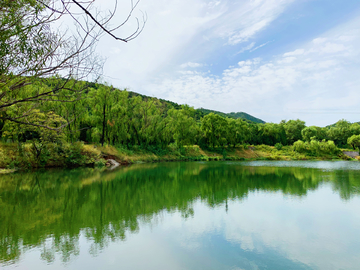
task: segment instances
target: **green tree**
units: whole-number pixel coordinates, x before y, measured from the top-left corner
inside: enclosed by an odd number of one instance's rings
[[[352,135],[351,132],[351,123],[343,119],[337,122],[334,127],[332,127],[328,130],[327,135],[328,136],[330,140],[334,141],[337,146],[346,146],[347,143],[347,139]]]
[[[351,135],[353,136],[349,137],[347,141],[348,145],[352,145],[350,146],[353,147],[354,151],[355,149],[360,147],[360,135]]]
[[[291,145],[295,142],[302,139],[302,131],[305,127],[305,122],[298,119],[296,120],[290,120],[284,123],[283,125],[285,130],[287,141],[288,144]]]
[[[304,141],[310,142],[313,139],[320,141],[327,139],[326,133],[328,129],[315,126],[308,126],[310,127],[305,127],[301,132],[302,137]]]
[[[287,144],[286,139],[286,135],[285,130],[283,124],[270,123],[267,123],[263,124],[259,124],[260,143],[273,146],[277,143],[282,143],[280,144],[285,145]]]
[[[230,145],[234,147],[238,144],[243,144],[248,138],[249,134],[248,123],[242,120],[243,119],[238,119],[226,118],[227,122],[227,127],[226,138],[228,145]]]
[[[102,145],[105,143],[109,124],[109,113],[114,103],[113,100],[113,91],[119,91],[111,87],[100,86],[96,89],[91,89],[90,93],[91,99],[91,105],[94,124],[98,128],[93,131],[95,132],[94,136],[99,138],[99,140]]]
[[[247,135],[245,141],[247,143],[254,145],[261,144],[262,142],[260,132],[260,127],[262,127],[258,124],[251,123],[247,125]]]
[[[23,156],[23,142],[31,142],[31,150],[35,158],[41,165],[45,165],[50,156],[48,149],[56,145],[60,146],[61,144],[65,142],[65,135],[59,127],[66,125],[66,120],[60,116],[51,111],[44,113],[37,109],[32,110],[34,111],[29,112],[27,117],[25,119],[34,125],[30,125],[20,124],[9,120],[5,125],[3,135],[6,139],[11,139],[18,142],[18,150],[21,156]],[[30,164],[23,164],[28,166]]]
[[[359,123],[353,123],[350,127],[350,131],[352,135],[360,135],[360,127]]]
[[[50,0],[45,1],[35,0],[2,0],[0,4],[0,117],[1,121],[12,121],[20,124],[31,125],[35,124],[25,120],[28,116],[28,110],[18,109],[24,114],[14,116],[11,111],[13,107],[22,107],[30,104],[35,108],[46,102],[73,102],[83,98],[82,94],[87,88],[74,87],[74,79],[79,80],[93,76],[95,81],[99,76],[102,63],[94,52],[94,46],[101,34],[105,33],[118,40],[126,42],[134,38],[141,32],[143,27],[139,23],[134,33],[124,39],[116,36],[114,31],[124,24],[110,28],[111,20],[115,14],[105,15],[100,12],[95,12],[95,1],[78,1],[72,0],[68,1]],[[57,21],[69,17],[79,27],[73,36],[52,25]],[[30,88],[26,86],[36,83],[40,80],[46,84],[48,80],[52,81],[52,77],[61,75],[63,79],[57,80],[57,84],[49,87]],[[138,2],[131,2],[130,14],[124,23],[127,23]],[[66,95],[60,93],[65,89]],[[74,7],[79,11],[74,13]],[[56,110],[54,104],[52,111]]]
[[[226,133],[228,129],[228,123],[226,119],[225,118],[213,113],[210,113],[202,118],[201,121],[201,128],[202,136],[206,145],[211,147],[222,146],[226,145],[227,141],[226,140],[227,135]]]
[[[178,146],[190,145],[195,143],[197,137],[199,132],[199,128],[194,118],[190,116],[194,113],[195,109],[188,106],[182,106],[181,110],[171,109],[168,112],[169,122],[168,129],[173,138],[175,142]]]
[[[149,145],[158,146],[162,146],[167,143],[164,134],[166,125],[164,119],[164,108],[158,99],[150,99],[148,101],[144,100],[138,108],[138,129],[139,133],[138,134],[142,145],[149,146]]]

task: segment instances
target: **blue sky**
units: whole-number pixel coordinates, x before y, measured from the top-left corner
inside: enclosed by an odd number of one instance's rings
[[[137,12],[146,12],[148,17],[144,31],[138,38],[126,44],[115,41],[105,35],[100,41],[97,48],[98,53],[106,58],[103,80],[121,89],[125,88],[147,95],[166,99],[182,104],[228,112],[244,111],[269,123],[298,118],[305,121],[307,125],[325,126],[344,118],[352,122],[360,121],[360,1],[356,0],[244,0],[240,1],[172,0],[141,0]],[[122,0],[118,3],[125,9],[116,17],[120,22],[126,11],[129,1]],[[127,26],[120,29],[119,35],[126,35],[135,25],[133,20]],[[111,7],[112,0],[107,0],[102,3],[103,10]]]

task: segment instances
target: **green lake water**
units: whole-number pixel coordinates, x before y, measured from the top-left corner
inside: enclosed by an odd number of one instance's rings
[[[100,171],[95,169],[51,170],[0,175],[0,269],[10,269],[152,269],[156,270],[199,269],[227,269],[231,270],[250,269],[360,269],[360,162],[276,162],[259,162],[204,162],[141,164],[124,167],[111,171]]]

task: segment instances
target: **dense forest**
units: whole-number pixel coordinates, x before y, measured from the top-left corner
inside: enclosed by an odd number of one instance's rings
[[[8,144],[16,145],[15,151],[22,153],[28,152],[29,158],[44,166],[55,166],[47,162],[53,155],[58,154],[58,159],[64,156],[69,159],[68,164],[74,165],[82,163],[75,160],[83,153],[84,144],[109,145],[124,149],[142,149],[157,153],[166,153],[166,149],[170,146],[177,149],[181,149],[187,146],[198,145],[204,149],[222,150],[231,149],[241,146],[246,148],[250,145],[263,145],[274,146],[279,150],[286,146],[290,147],[292,151],[314,156],[329,155],[336,157],[342,152],[338,148],[351,148],[356,149],[360,144],[360,124],[341,120],[331,126],[326,127],[306,126],[304,121],[298,120],[281,121],[280,123],[257,123],[241,118],[235,118],[225,114],[214,113],[209,110],[199,109],[137,94],[105,85],[73,80],[71,90],[64,89],[58,90],[55,97],[49,97],[35,107],[31,104],[18,106],[12,106],[6,110],[6,114],[12,116],[28,114],[21,123],[9,120],[0,120],[0,133],[4,148]],[[18,95],[32,93],[41,93],[55,91],[56,87],[63,83],[64,79],[56,77],[38,80],[27,86]],[[61,102],[75,90],[77,94],[76,98],[72,97],[71,102]],[[86,89],[77,93],[76,89]]]
[[[298,120],[281,121],[280,123],[257,123],[239,118],[228,117],[213,113],[206,114],[203,109],[195,109],[191,107],[131,93],[106,85],[74,81],[74,87],[87,89],[77,99],[71,102],[59,102],[55,100],[48,99],[35,108],[31,106],[13,106],[7,110],[7,114],[22,115],[25,111],[30,115],[25,119],[35,125],[4,120],[0,121],[0,133],[3,142],[31,143],[35,151],[39,154],[47,144],[57,144],[82,142],[102,145],[106,144],[130,148],[137,146],[147,149],[164,148],[171,144],[181,147],[196,144],[205,148],[228,148],[240,145],[259,145],[263,144],[280,148],[287,145],[293,145],[294,149],[299,152],[321,149],[327,152],[336,152],[338,147],[358,147],[360,142],[360,124],[341,120],[331,127],[305,126],[305,122]],[[44,80],[40,80],[24,88],[25,92],[43,92],[54,91],[55,86],[63,83],[61,77]],[[61,98],[69,94],[67,90],[61,89],[56,96]]]

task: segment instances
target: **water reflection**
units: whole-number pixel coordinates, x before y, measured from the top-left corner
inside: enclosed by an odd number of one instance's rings
[[[186,253],[189,263],[184,259],[178,269],[263,269],[279,269],[279,265],[283,265],[285,269],[308,269],[313,261],[293,250],[299,243],[299,237],[305,234],[297,230],[301,227],[307,231],[307,241],[303,248],[320,249],[315,238],[321,238],[321,235],[311,236],[313,227],[325,230],[321,244],[326,240],[326,233],[333,234],[334,230],[327,231],[327,225],[305,224],[309,221],[314,221],[304,211],[312,207],[321,209],[321,201],[334,192],[344,201],[349,200],[360,193],[360,171],[353,168],[347,170],[342,163],[341,170],[331,170],[312,166],[292,167],[270,167],[271,163],[260,166],[246,163],[184,163],[148,164],[123,168],[117,171],[101,171],[89,169],[50,171],[5,175],[0,178],[0,261],[2,265],[16,264],[25,252],[35,247],[40,250],[40,258],[47,263],[53,263],[58,255],[62,262],[68,262],[73,258],[78,256],[84,239],[90,243],[88,251],[92,256],[96,256],[113,242],[124,241],[131,235],[136,235],[147,226],[151,227],[151,235],[156,235],[159,242],[166,235],[168,241],[175,241],[178,233],[185,241],[178,237],[177,242],[184,242],[191,252],[191,246],[202,247],[201,254]],[[179,256],[184,250],[164,240],[163,245],[176,250],[171,256]],[[351,217],[342,214],[337,217],[327,216],[325,212],[323,219],[330,222],[340,217],[352,221]],[[322,195],[311,196],[312,192],[327,184],[328,190]],[[307,198],[305,210],[298,205],[303,198]],[[214,216],[218,216],[214,224],[207,224]],[[200,263],[195,257],[207,257]],[[358,248],[353,248],[351,254],[357,254]],[[287,218],[292,215],[296,217],[295,221]],[[352,237],[340,232],[341,237]],[[331,205],[335,209],[342,209],[337,205]],[[183,228],[177,228],[178,224],[183,224]],[[327,212],[328,206],[322,210]],[[265,219],[269,224],[263,224]],[[300,257],[302,262],[296,262]]]

